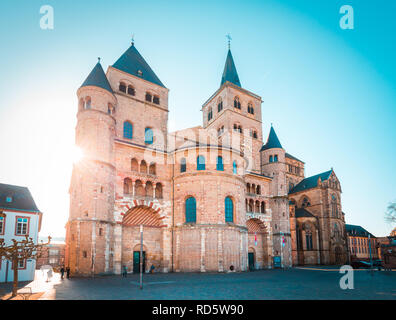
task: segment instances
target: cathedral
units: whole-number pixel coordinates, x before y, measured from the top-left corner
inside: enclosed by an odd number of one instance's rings
[[[104,72],[99,61],[77,91],[78,103],[75,143],[82,150],[83,158],[74,164],[70,186],[70,211],[66,229],[66,246],[65,261],[72,273],[80,275],[119,274],[125,268],[130,272],[138,272],[141,260],[146,272],[236,272],[279,267],[287,268],[298,265],[333,264],[344,264],[348,259],[344,214],[341,207],[341,185],[333,169],[310,177],[305,177],[304,162],[286,152],[271,124],[267,139],[263,141],[262,122],[262,97],[242,87],[230,49],[227,55],[219,87],[202,106],[203,125],[168,133],[168,90],[133,44]]]

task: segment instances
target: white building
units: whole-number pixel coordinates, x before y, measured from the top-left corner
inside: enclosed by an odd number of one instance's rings
[[[6,245],[12,244],[12,239],[19,241],[24,239],[27,234],[36,244],[38,241],[38,234],[41,227],[42,214],[37,207],[28,188],[4,184],[0,184],[0,239],[4,239]],[[34,279],[36,261],[33,259],[28,259],[23,261],[19,261],[18,265],[19,269],[18,276],[18,281],[30,281]],[[13,276],[12,261],[7,261],[4,257],[0,257],[0,282],[9,282],[13,281]]]

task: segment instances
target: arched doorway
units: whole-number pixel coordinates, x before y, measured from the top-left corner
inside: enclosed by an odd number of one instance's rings
[[[142,259],[143,265],[143,273],[153,265],[156,270],[160,270],[163,264],[162,257],[163,226],[162,218],[157,211],[148,206],[141,205],[131,208],[124,216],[122,222],[122,241],[121,260],[122,266],[126,266],[128,271],[132,271],[135,273],[140,273],[140,259]],[[140,226],[143,226],[143,253],[141,258],[140,251],[141,243],[140,232]]]
[[[344,260],[343,262],[343,258],[342,249],[340,247],[336,247],[335,250],[335,263],[336,265],[340,265],[343,264]]]
[[[266,227],[262,221],[256,218],[251,219],[247,220],[246,225],[248,229],[248,256],[249,270],[261,269],[268,266],[268,247]]]

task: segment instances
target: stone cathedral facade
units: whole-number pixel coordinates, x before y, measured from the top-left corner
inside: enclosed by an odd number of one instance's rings
[[[74,165],[70,186],[70,213],[66,228],[66,263],[74,274],[87,275],[109,273],[120,274],[124,266],[131,272],[137,272],[141,258],[146,271],[153,267],[158,272],[224,272],[271,268],[278,265],[285,267],[308,264],[342,264],[348,259],[344,215],[341,208],[341,186],[333,170],[308,178],[304,174],[304,162],[287,153],[281,144],[272,125],[267,139],[263,141],[262,122],[262,98],[242,87],[229,49],[220,86],[202,106],[203,124],[198,126],[175,132],[168,132],[168,91],[133,44],[105,73],[99,61],[77,92],[78,100],[76,135],[76,145],[83,151],[84,157]],[[140,256],[140,229],[143,225],[143,256]]]

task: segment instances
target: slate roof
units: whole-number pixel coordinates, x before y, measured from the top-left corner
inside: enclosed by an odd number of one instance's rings
[[[110,93],[114,93],[110,85],[101,65],[99,61],[93,69],[84,82],[81,86],[81,87],[90,86],[94,86],[102,88],[110,92]]]
[[[315,216],[305,209],[304,208],[300,208],[295,210],[295,214],[296,218],[305,217],[315,217]]]
[[[345,225],[347,233],[352,236],[368,237],[369,234],[371,238],[375,238],[375,236],[366,230],[362,227],[357,225],[353,225],[347,224]]]
[[[262,146],[263,147],[259,150],[261,151],[274,148],[279,148],[283,149],[281,144],[277,136],[273,127],[271,126],[270,132],[267,140],[266,144]]]
[[[285,155],[286,157],[300,162],[304,163],[304,162],[298,159],[290,154],[286,152]]]
[[[240,87],[241,87],[241,85],[236,68],[233,59],[230,48],[228,52],[222,77],[220,86],[224,84],[227,80],[228,81]]]
[[[36,205],[30,192],[28,188],[19,186],[4,184],[0,184],[0,209],[13,209],[17,210],[26,211],[40,212]],[[7,202],[7,197],[11,197],[11,202]]]
[[[290,190],[289,194],[291,194],[305,190],[317,187],[318,178],[320,177],[322,182],[323,181],[328,180],[330,176],[333,171],[334,170],[330,170],[314,176],[309,177],[304,179],[291,190]]]
[[[133,43],[118,60],[114,63],[112,67],[148,81],[163,87],[166,88],[156,75],[135,47]],[[138,72],[141,71],[141,74]]]

